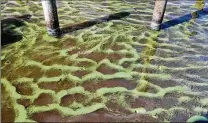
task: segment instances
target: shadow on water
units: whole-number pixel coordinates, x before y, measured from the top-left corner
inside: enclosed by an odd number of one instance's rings
[[[78,30],[93,26],[94,25],[109,21],[114,20],[118,20],[125,17],[130,15],[130,13],[128,12],[121,12],[113,14],[103,17],[88,21],[86,21],[82,23],[74,25],[67,26],[62,28],[61,31],[62,34],[68,33]]]
[[[22,39],[23,35],[20,33],[16,31],[15,32],[15,28],[17,28],[25,25],[24,22],[26,20],[30,19],[31,17],[31,15],[25,15],[21,16],[12,18],[8,18],[1,20],[1,46],[2,46],[16,42]]]
[[[192,14],[190,13],[185,15],[172,20],[162,23],[160,26],[161,29],[166,29],[170,27],[174,26],[181,23],[190,21],[192,18]],[[208,15],[208,8],[204,8],[204,9],[196,11],[194,12],[197,13],[198,17],[196,18],[204,17],[202,16]]]

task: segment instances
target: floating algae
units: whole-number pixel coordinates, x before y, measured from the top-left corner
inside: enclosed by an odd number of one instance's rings
[[[79,23],[92,19],[96,19],[98,15],[102,17],[123,10],[129,10],[131,15],[120,20],[115,20],[108,22],[101,23],[85,29],[74,31],[58,40],[47,36],[44,21],[40,4],[31,1],[27,2],[34,7],[27,6],[23,3],[13,9],[7,7],[3,13],[6,17],[6,12],[12,13],[18,9],[20,14],[34,14],[31,21],[25,22],[26,26],[21,30],[24,35],[23,39],[16,43],[3,47],[1,60],[4,63],[1,69],[3,73],[1,86],[7,99],[3,98],[2,104],[5,105],[11,99],[12,103],[8,106],[13,110],[16,117],[6,117],[3,121],[11,121],[27,122],[31,121],[44,122],[53,116],[57,117],[61,116],[63,122],[80,115],[89,115],[93,112],[102,115],[101,111],[111,112],[114,118],[120,115],[122,117],[130,113],[135,113],[149,116],[143,121],[147,121],[152,118],[164,121],[171,121],[175,115],[179,119],[183,117],[182,121],[187,121],[191,111],[193,116],[207,110],[207,91],[200,92],[200,90],[207,87],[206,82],[207,64],[203,62],[195,63],[186,58],[186,54],[191,57],[195,55],[202,55],[207,54],[207,46],[200,47],[204,40],[205,44],[207,36],[201,32],[206,31],[206,27],[199,23],[193,20],[193,24],[186,24],[173,27],[168,31],[154,32],[146,29],[147,23],[151,20],[152,12],[152,6],[145,0],[139,3],[115,1],[107,1],[107,5],[101,1],[84,0],[86,1],[60,1],[60,6],[58,9],[60,18],[60,25]],[[168,6],[170,10],[178,11],[178,5],[171,4],[175,2],[170,1],[171,6]],[[172,112],[177,112],[187,111],[185,115],[178,116]],[[190,103],[194,97],[202,97],[202,100],[196,100],[194,104]],[[197,26],[193,32],[188,26]],[[3,106],[3,114],[10,115],[5,110]],[[26,93],[27,89],[33,91]],[[94,14],[88,14],[94,10]],[[192,46],[196,44],[199,48]],[[41,117],[46,117],[46,119],[41,119]],[[115,101],[113,104],[109,101]],[[118,99],[112,100],[113,97]],[[181,32],[179,26],[183,30]],[[135,119],[130,118],[130,121]]]
[[[195,6],[193,6],[199,10],[203,9],[205,5],[205,1],[203,0],[196,0]]]
[[[141,80],[140,79],[139,84],[136,89],[141,92],[147,92],[149,90],[150,86],[148,82],[143,80]]]
[[[155,55],[156,49],[158,44],[157,43],[157,42],[151,39],[150,38],[147,42],[148,47],[144,48],[143,52],[142,50],[141,58],[145,67],[142,69],[142,73],[147,73],[147,67],[150,63],[151,61],[151,57]],[[144,92],[148,91],[149,87],[150,89],[150,85],[149,82],[145,79],[147,78],[144,74],[139,81],[138,86],[135,88],[139,91]],[[154,34],[153,37],[154,35],[153,39],[159,35],[157,33],[156,36]]]

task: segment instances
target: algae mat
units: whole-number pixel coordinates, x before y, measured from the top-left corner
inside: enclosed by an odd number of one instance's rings
[[[24,26],[13,29],[23,35],[23,38],[18,42],[2,47],[1,62],[1,66],[2,120],[20,122],[26,121],[47,122],[51,122],[66,121],[70,122],[79,121],[91,122],[106,121],[116,121],[120,122],[135,121],[169,121],[174,122],[178,121],[185,122],[189,117],[206,113],[208,109],[208,55],[208,16],[190,20],[189,22],[180,24],[165,30],[158,32],[151,31],[148,27],[150,23],[153,7],[153,0],[142,0],[138,2],[127,0],[124,1],[114,0],[105,1],[101,0],[83,0],[77,1],[58,1],[58,7],[59,17],[61,26],[77,24],[89,20],[94,19],[117,12],[126,11],[131,12],[130,16],[117,20],[101,23],[85,29],[75,31],[65,35],[62,38],[58,39],[47,36],[42,12],[41,3],[33,1],[27,3],[19,1],[18,2],[12,1],[2,3],[1,17],[5,18],[13,16],[18,16],[28,14],[32,15],[31,19],[25,22]],[[194,1],[184,1],[182,4],[177,1],[169,1],[164,22],[196,10],[194,6]]]

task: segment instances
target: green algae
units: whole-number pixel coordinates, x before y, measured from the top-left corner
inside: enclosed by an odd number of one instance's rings
[[[128,109],[132,112],[134,112],[140,114],[146,114],[146,112],[147,112],[145,108],[136,108],[134,109]]]
[[[116,69],[120,71],[125,71],[125,67],[124,69],[122,66],[111,63],[108,59],[105,59],[100,62],[99,63],[97,67],[97,69],[100,65],[104,64],[111,68]]]
[[[145,92],[149,89],[149,85],[150,86],[148,81],[142,80],[141,81],[140,79],[139,84],[136,89],[141,92]]]
[[[201,103],[203,106],[207,106],[208,104],[208,99],[203,99],[202,98]]]
[[[173,71],[195,69],[200,69],[205,66],[198,66],[178,67],[172,68],[170,67],[153,65],[152,60],[156,59],[167,61],[182,60],[178,58],[167,58],[157,57],[156,51],[158,47],[167,46],[181,49],[184,47],[174,44],[158,43],[157,40],[158,33],[150,31],[137,24],[129,24],[120,22],[119,24],[114,21],[97,25],[90,28],[79,31],[72,34],[74,36],[65,36],[61,39],[52,38],[47,35],[45,27],[39,26],[33,23],[28,22],[26,29],[22,32],[26,37],[21,42],[14,44],[14,48],[20,58],[25,55],[17,50],[24,49],[26,52],[35,47],[39,47],[35,51],[42,51],[45,56],[49,52],[57,51],[60,57],[54,56],[57,58],[67,58],[75,62],[87,61],[93,64],[92,67],[82,67],[58,64],[56,64],[49,66],[44,65],[40,62],[27,59],[24,66],[36,66],[45,71],[53,69],[62,71],[62,76],[50,77],[50,78],[43,76],[39,78],[18,78],[17,83],[30,83],[32,87],[35,90],[32,96],[16,96],[19,98],[31,99],[33,102],[42,93],[47,93],[53,96],[55,103],[47,106],[41,106],[37,107],[32,105],[27,110],[19,104],[14,104],[14,106],[18,115],[15,121],[31,121],[26,117],[36,112],[36,113],[53,110],[57,110],[65,116],[69,116],[85,114],[95,111],[99,109],[106,108],[106,99],[105,94],[119,93],[121,95],[118,101],[123,108],[127,108],[128,106],[122,93],[127,92],[137,97],[161,98],[165,96],[169,93],[187,93],[192,94],[186,90],[186,87],[175,86],[175,87],[162,88],[151,83],[147,78],[156,78],[161,80],[169,80],[172,76],[164,71],[169,70]],[[138,85],[134,90],[129,90],[123,87],[105,88],[101,88],[92,93],[87,91],[81,86],[74,87],[68,90],[63,90],[57,93],[51,90],[40,89],[36,84],[41,83],[56,82],[61,79],[65,79],[82,84],[86,81],[98,80],[100,79],[105,80],[118,78],[131,79],[139,76]],[[72,47],[61,50],[55,50],[56,48],[60,49],[61,48],[55,45],[51,46],[53,43],[65,41],[68,37],[74,38],[77,42],[77,46],[86,45],[87,50],[82,52],[87,53],[99,52],[111,54],[114,53],[121,55],[122,58],[113,62],[108,59],[103,59],[98,63],[91,59],[85,58],[79,58],[79,54],[68,55],[67,51]],[[61,98],[68,94],[74,94],[79,93],[86,95],[90,99],[97,95],[105,100],[101,103],[94,103],[90,106],[86,107],[83,104],[75,102],[66,108],[59,105]],[[79,22],[86,20],[78,14],[79,10],[69,7],[73,12],[68,11],[67,15],[72,16],[65,21],[61,22],[61,26],[65,23]],[[139,113],[156,115],[164,111],[171,111],[177,109],[177,108],[172,109],[156,108],[152,111],[148,111],[143,107],[139,107],[134,109],[129,108],[130,111]],[[110,75],[105,75],[102,73],[96,71],[96,68],[103,64],[104,64],[111,68],[118,70],[117,73]],[[79,70],[89,70],[93,71],[82,78],[76,77],[70,73]],[[116,4],[116,1],[107,1],[113,6],[115,11],[119,11],[121,8],[121,4]],[[123,50],[115,51],[110,48],[115,44],[118,44],[124,47]],[[11,95],[15,100],[16,94],[13,86],[8,84],[9,82],[2,82],[8,88],[13,88],[12,95]],[[14,51],[15,50],[8,48],[3,50],[3,57],[4,55],[6,60],[8,54]],[[144,49],[139,53],[132,45],[144,46]],[[148,73],[147,68],[155,69],[154,70],[160,69],[160,73]],[[127,61],[132,63],[130,68],[125,68],[121,65]],[[134,5],[126,4],[122,8],[130,8],[134,6],[142,8],[142,5]],[[157,90],[157,93],[149,93],[147,89],[151,87]],[[19,8],[21,15],[24,10],[36,11],[26,7],[22,8]],[[143,22],[141,20],[128,18],[126,19],[137,23]],[[130,34],[135,31],[138,32],[136,37],[140,37],[134,39]],[[189,38],[191,33],[188,30],[184,29],[184,34],[189,35],[185,38]],[[142,43],[141,39],[145,34],[149,34],[147,38],[145,38],[146,42]],[[142,73],[133,71],[134,68],[142,68]],[[177,53],[176,51],[165,49],[164,51],[168,53]],[[206,106],[206,98],[200,102]],[[18,64],[22,64],[21,60],[17,59]],[[67,5],[60,11],[64,11],[68,6]],[[128,58],[124,56],[128,54],[132,55]],[[151,12],[147,8],[144,12]],[[136,61],[140,58],[142,63]],[[45,51],[46,48],[52,49],[48,51]],[[94,5],[92,9],[98,9]],[[181,98],[180,100],[184,101],[187,99]],[[196,109],[198,113],[202,109]],[[87,4],[94,3],[88,1]],[[40,41],[42,46],[39,46]],[[20,46],[25,45],[24,48]],[[71,1],[75,3],[77,1]],[[139,34],[145,31],[145,33]],[[13,68],[16,68],[14,64]]]
[[[95,79],[108,79],[119,78],[132,79],[132,77],[130,73],[129,74],[125,72],[120,72],[113,74],[109,75],[105,75],[99,72],[93,72],[87,75],[82,78],[83,81]]]
[[[191,100],[192,99],[188,96],[183,96],[178,99],[180,103],[187,102]]]
[[[58,104],[51,104],[48,106],[31,107],[27,110],[29,110],[28,112],[31,114],[39,112],[41,112],[53,110],[57,110],[61,112],[64,116],[71,116],[85,114],[95,111],[102,108],[106,108],[106,106],[104,104],[98,103],[91,106],[87,107],[82,107],[78,109],[75,112],[73,109],[65,107],[62,107]]]
[[[20,99],[21,97],[21,95],[20,95],[16,92],[16,88],[11,85],[6,79],[1,79],[1,83],[7,88],[5,89],[9,92],[6,94],[10,94],[7,96],[13,97],[13,103],[12,105],[15,109],[16,118],[15,116],[15,122],[25,121],[26,117],[27,119],[27,114],[25,108],[22,106],[16,103],[16,99]]]
[[[194,6],[196,8],[199,10],[203,9],[205,5],[205,1],[203,0],[196,0],[196,2]]]
[[[207,113],[208,109],[204,109],[206,108],[200,106],[200,107],[197,106],[192,109],[199,115],[202,113],[204,114]]]
[[[59,40],[56,38],[52,37],[47,34],[45,34],[44,36],[43,34],[43,39],[42,37],[43,41],[52,42],[57,42]]]
[[[154,42],[154,37],[155,39],[158,35],[158,33],[154,34],[154,33],[151,35],[149,36],[152,37],[152,40],[151,38],[148,40],[147,41],[147,46],[149,47],[144,48],[144,50],[142,52],[140,58],[141,56],[142,62],[143,62],[145,67],[142,70],[143,73],[147,73],[146,66],[148,66],[149,65],[151,61],[151,57],[155,55],[156,49],[158,46],[157,42],[155,40]],[[149,78],[144,74],[142,74],[140,79],[136,88],[137,91],[145,92],[149,90],[148,89],[150,88],[149,82],[145,80],[147,79],[145,78]]]

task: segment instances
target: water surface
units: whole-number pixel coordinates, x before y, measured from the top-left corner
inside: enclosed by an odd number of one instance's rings
[[[1,63],[2,117],[2,121],[15,121],[19,122],[28,121],[46,122],[71,121],[90,121],[88,122],[109,121],[147,121],[151,122],[158,121],[185,122],[189,117],[206,113],[208,109],[208,19],[208,15],[202,16],[157,32],[149,29],[154,5],[153,0],[142,0],[138,1],[134,0],[71,0],[57,2],[60,24],[61,28],[71,26],[119,12],[130,12],[129,16],[116,20],[107,21],[82,29],[73,31],[58,39],[47,36],[41,3],[32,1],[28,3],[11,1],[2,3],[1,18],[8,18],[25,15],[32,15],[31,19],[24,20],[24,25],[18,27],[8,24],[9,29],[15,32],[22,37],[17,42],[2,46]],[[165,15],[164,22],[186,15],[197,10],[194,6],[195,1],[169,1]],[[5,40],[1,42],[10,42],[10,40]],[[207,3],[204,8],[208,7]]]

